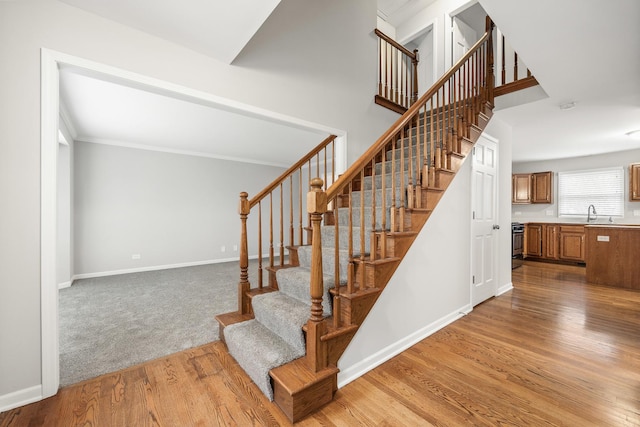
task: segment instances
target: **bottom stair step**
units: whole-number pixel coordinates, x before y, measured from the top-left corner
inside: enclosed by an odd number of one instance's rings
[[[229,352],[266,396],[273,401],[274,396],[269,374],[270,369],[278,367],[303,356],[304,353],[286,343],[282,338],[254,319],[248,321],[229,325],[224,330],[225,339]]]

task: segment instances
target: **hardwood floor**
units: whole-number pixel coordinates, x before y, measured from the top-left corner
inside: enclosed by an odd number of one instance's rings
[[[585,284],[584,268],[538,263],[526,263],[513,272],[514,290],[477,306],[470,314],[433,335],[338,391],[334,402],[297,424],[303,426],[399,425],[494,426],[640,426],[640,292]],[[288,425],[287,419],[258,389],[228,355],[220,341],[64,388],[54,397],[0,414],[0,426],[145,426]]]

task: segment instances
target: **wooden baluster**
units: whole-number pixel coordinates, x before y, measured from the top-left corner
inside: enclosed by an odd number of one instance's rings
[[[390,57],[391,57],[389,52],[390,48],[389,44],[385,40],[385,94],[385,98],[391,100],[392,98],[392,88],[390,87],[391,79],[391,70]]]
[[[262,248],[262,211],[261,200],[258,203],[258,285],[259,289],[263,289],[263,262],[262,253],[263,255]]]
[[[414,58],[412,59],[413,81],[413,85],[412,98],[411,105],[417,101],[419,92],[418,83],[418,68],[419,58],[418,49],[414,49]]]
[[[505,38],[503,34],[502,36],[502,47],[501,52],[502,56],[501,61],[502,59],[501,76],[501,85],[507,84],[506,83],[506,75],[505,54]]]
[[[495,86],[494,65],[493,38],[493,30],[495,25],[488,16],[487,19],[487,30],[489,33],[489,37],[487,43],[487,74],[488,84],[487,82],[488,90],[488,101],[493,107],[494,103],[494,90]],[[531,72],[528,72],[529,77]]]
[[[383,95],[383,40],[380,38],[378,38],[378,58],[379,62],[378,77],[378,95],[382,97]]]
[[[415,140],[416,145],[415,168],[415,207],[420,208],[422,207],[421,176],[422,153],[421,144],[421,130],[422,126],[420,122],[420,109],[418,109],[416,117],[414,120],[416,132],[416,136]]]
[[[273,234],[273,200],[272,193],[269,193],[270,203],[269,227],[269,266],[272,268],[274,265],[274,257]]]
[[[303,244],[303,205],[302,207],[303,199],[302,195],[303,183],[303,172],[302,168],[298,168],[299,176],[299,189],[298,193],[299,205],[299,245],[302,246]]]
[[[355,290],[354,288],[355,278],[355,266],[353,260],[353,193],[353,181],[350,181],[348,188],[349,199],[348,216],[348,256],[349,264],[347,288],[349,294],[353,294]]]
[[[332,148],[332,168],[331,166],[332,174],[332,184],[335,182],[336,166],[335,139],[334,139],[331,144]]]
[[[375,240],[376,220],[376,188],[375,179],[376,175],[375,166],[375,155],[371,161],[372,174],[371,175],[371,186],[372,200],[371,207],[372,211],[371,220],[370,252],[370,260],[373,261],[375,260],[375,255],[376,249]],[[362,200],[364,200],[364,190],[361,193]],[[384,215],[384,212],[381,214]]]
[[[279,233],[279,248],[280,266],[284,266],[284,221],[283,200],[284,196],[283,191],[283,185],[284,184],[280,183],[280,217],[279,224],[280,228]]]
[[[438,89],[436,93],[436,137],[437,139],[434,156],[435,156],[434,165],[436,169],[442,169],[441,158],[441,145],[442,141],[441,126],[441,122],[440,118],[441,114],[440,103],[440,89]]]
[[[386,241],[387,229],[386,212],[387,208],[386,199],[386,155],[387,145],[385,145],[382,150],[382,155],[381,159],[382,163],[381,177],[382,199],[381,206],[382,204],[381,227],[382,230],[381,235],[381,240],[380,244],[381,250],[381,257],[386,259]]]
[[[424,107],[423,116],[423,125],[424,129],[423,134],[423,145],[424,147],[422,163],[422,188],[428,188],[430,184],[429,183],[428,147],[429,141],[427,136],[430,131],[431,124],[429,124],[429,128],[427,128],[427,118],[430,110],[427,106],[427,102],[431,106],[431,100],[428,100]]]
[[[360,171],[360,211],[359,222],[360,252],[359,256],[360,260],[359,269],[360,274],[359,277],[359,281],[360,289],[364,289],[365,279],[364,273],[365,253],[364,237],[365,233],[365,201],[364,196],[365,182],[364,169]]]
[[[327,165],[327,151],[326,146],[323,151],[324,153],[324,179],[323,177],[326,187],[330,186],[328,178]]]
[[[414,204],[414,200],[413,169],[413,151],[412,147],[413,143],[412,137],[413,131],[413,127],[409,127],[408,146],[408,163],[409,167],[408,174],[408,181],[406,189],[407,193],[407,208],[411,209],[415,207]]]
[[[333,324],[334,328],[338,328],[340,326],[341,322],[340,275],[340,250],[339,217],[339,211],[337,205],[337,201],[332,201],[333,208],[335,241],[334,246],[334,269],[335,273],[334,278],[334,290],[335,294],[333,300]]]
[[[409,67],[409,60],[406,56],[402,55],[403,59],[403,66],[404,70],[403,74],[404,78],[404,105],[408,109],[410,105],[410,90],[409,85],[411,80],[410,77],[410,73],[411,67]]]
[[[404,174],[405,170],[405,159],[404,152],[405,134],[405,130],[403,127],[401,131],[400,148],[400,203],[398,219],[398,223],[399,231],[404,231],[404,221],[406,202],[405,192],[406,190]]]
[[[241,222],[240,251],[240,258],[239,262],[240,270],[240,280],[238,286],[238,311],[242,314],[247,314],[248,312],[249,303],[247,293],[250,289],[250,283],[248,279],[248,254],[247,231],[247,218],[250,212],[250,207],[248,199],[248,193],[241,191],[238,211],[240,216]]]
[[[290,199],[289,204],[290,210],[289,208],[290,225],[289,242],[289,246],[295,246],[294,223],[294,214],[293,207],[294,203],[293,196],[293,177],[291,174],[289,177],[290,194],[289,195]]]
[[[313,178],[311,182],[311,190],[307,195],[307,210],[311,218],[312,236],[311,280],[310,287],[311,304],[310,317],[307,323],[307,363],[314,373],[327,367],[327,351],[326,344],[322,342],[321,337],[326,333],[326,325],[324,321],[322,303],[324,290],[323,283],[321,228],[322,217],[327,208],[327,194],[322,190],[323,182],[320,178]]]
[[[396,141],[397,135],[394,135],[391,139],[391,149],[392,153],[391,166],[391,183],[392,201],[390,221],[391,221],[390,230],[393,232],[397,231],[397,223],[396,188],[396,166]]]

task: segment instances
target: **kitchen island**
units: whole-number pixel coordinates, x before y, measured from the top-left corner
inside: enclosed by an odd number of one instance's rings
[[[585,227],[586,233],[586,278],[588,282],[605,285],[640,290],[640,225],[588,225]]]

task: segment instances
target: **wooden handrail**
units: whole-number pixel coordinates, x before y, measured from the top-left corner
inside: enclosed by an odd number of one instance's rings
[[[487,31],[451,69],[446,73],[401,116],[382,136],[327,189],[327,194],[328,200],[333,200],[344,188],[383,148],[390,140],[390,138],[402,130],[413,119],[416,114],[428,100],[434,96],[437,92],[476,52],[491,36],[491,31]]]
[[[260,201],[274,190],[294,172],[296,171],[316,155],[337,137],[336,135],[330,135],[307,154],[299,160],[292,166],[284,172],[270,184],[261,191],[249,201],[249,208],[252,208]]]
[[[376,35],[403,53],[411,58],[411,59],[416,60],[417,58],[417,54],[410,51],[400,44],[388,36],[378,29],[376,28],[374,31]]]

